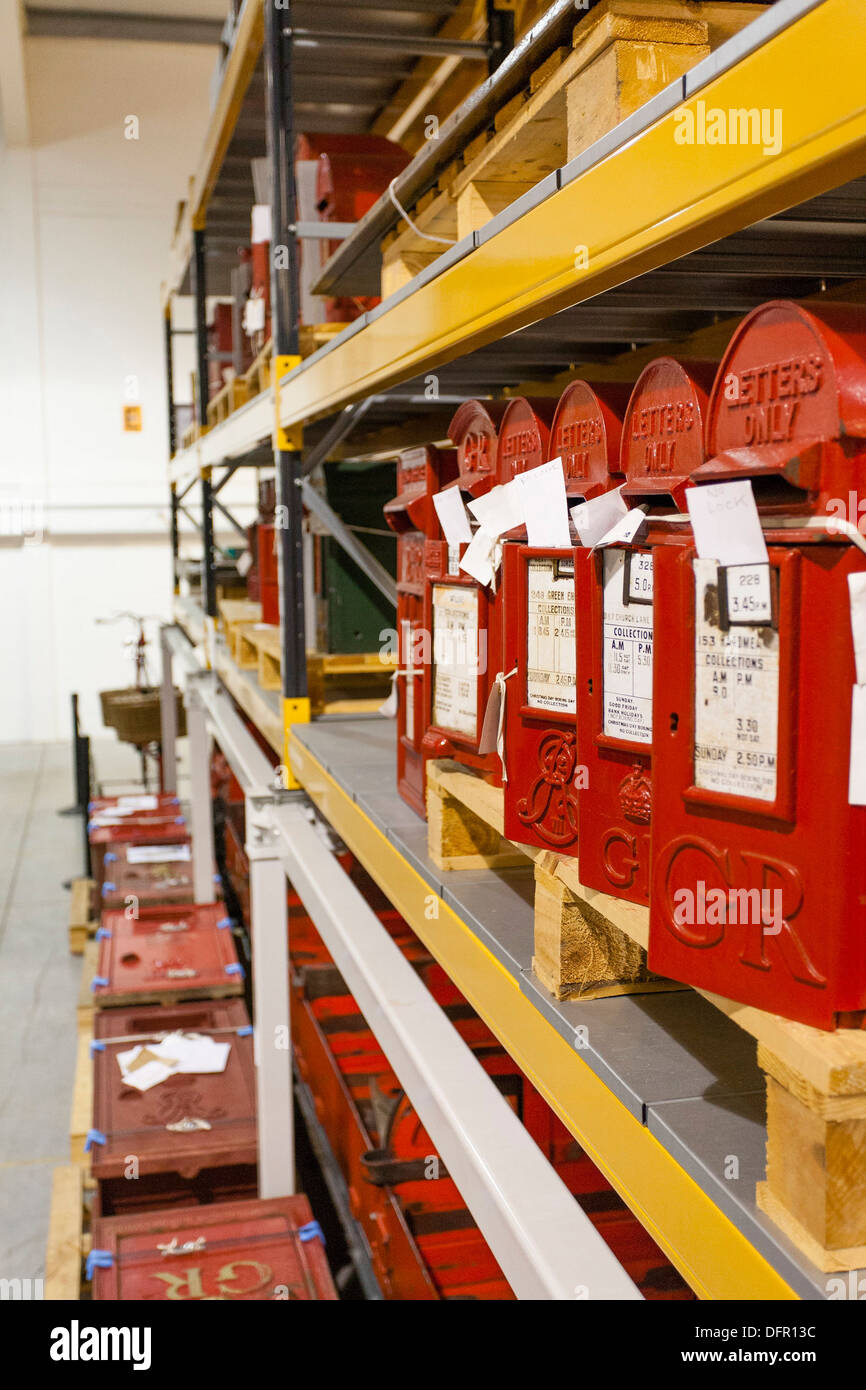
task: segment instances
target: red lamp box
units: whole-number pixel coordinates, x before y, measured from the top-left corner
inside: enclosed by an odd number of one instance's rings
[[[504,835],[515,842],[576,854],[578,826],[576,774],[578,770],[576,720],[575,549],[539,549],[511,542],[504,547],[503,585],[506,620],[504,640],[504,670],[517,672],[506,685],[504,812]],[[569,503],[591,499],[620,484],[619,460],[622,419],[630,395],[627,387],[616,385],[593,386],[579,379],[568,385],[557,406],[550,435],[549,457],[562,459]]]
[[[498,753],[478,751],[484,717],[497,674],[502,671],[503,606],[501,584],[493,592],[458,567],[467,547],[451,553],[442,541],[427,547],[426,627],[432,642],[432,668],[429,724],[424,743],[427,756],[450,757],[474,769],[496,785],[501,785],[501,763]],[[516,398],[509,403],[470,401],[460,407],[448,431],[457,446],[460,471],[457,485],[474,499],[544,461],[547,452],[550,426],[555,409],[554,400]]]
[[[88,1140],[93,1176],[100,1185],[100,1210],[103,1215],[162,1206],[168,1202],[188,1204],[204,1202],[225,1191],[255,1195],[257,1155],[253,1042],[249,1017],[242,1000],[230,999],[154,1007],[118,1008],[97,1013],[94,1020],[93,1071],[93,1127]],[[125,1080],[117,1057],[157,1045],[172,1032],[204,1036],[229,1047],[224,1070],[211,1072],[177,1072],[142,1091]],[[140,1067],[155,1065],[144,1050],[136,1060]],[[130,1176],[130,1154],[136,1157],[134,1176]]]
[[[657,557],[656,596],[670,618],[659,634],[655,682],[653,873],[649,957],[653,969],[743,1003],[824,1029],[859,1020],[866,1005],[866,807],[849,804],[852,692],[856,679],[848,578],[866,572],[866,556],[843,534],[823,530],[853,495],[855,524],[866,478],[866,315],[862,307],[771,302],[752,312],[737,329],[719,370],[710,405],[706,463],[694,477],[695,484],[750,478],[768,543],[769,564],[720,566],[688,547]]]
[[[138,905],[191,903],[193,899],[192,861],[189,836],[184,832],[184,838],[179,840],[176,827],[164,827],[166,832],[173,829],[175,833],[170,839],[168,834],[145,837],[140,828],[132,843],[112,842],[104,853],[103,878],[99,893],[103,909],[123,907],[133,898]]]
[[[99,948],[97,972],[92,986],[96,1008],[166,1001],[241,994],[243,970],[237,958],[233,936],[222,903],[181,907],[169,906],[143,907],[133,920],[123,910],[104,911],[98,932]]]
[[[337,1299],[319,1230],[305,1195],[173,1210],[100,1220],[94,1224],[93,1243],[100,1256],[93,1263],[93,1299],[100,1301],[210,1300],[333,1301]]]
[[[691,474],[703,461],[703,433],[712,368],[705,364],[685,366],[667,357],[648,364],[634,387],[623,424],[620,463],[626,479],[623,494],[632,506],[641,505],[646,512],[645,535],[630,544],[577,552],[577,669],[580,673],[577,706],[578,763],[586,769],[586,784],[580,791],[578,819],[581,881],[587,886],[638,903],[648,903],[650,850],[654,613],[654,556],[660,548],[685,546],[684,526],[671,519],[684,507],[683,495]],[[661,611],[658,626],[664,626],[668,616]]]
[[[117,844],[140,843],[170,843],[183,842],[189,838],[185,820],[176,797],[165,795],[124,799],[101,798],[89,804],[88,837],[91,854],[91,872],[98,885],[102,883],[106,853],[111,855]],[[134,803],[147,802],[146,807],[140,807]]]
[[[419,644],[424,628],[424,580],[425,546],[428,541],[441,541],[441,530],[432,497],[457,478],[457,451],[429,445],[402,451],[397,462],[397,496],[384,507],[385,520],[397,534],[397,627],[399,650],[396,684],[398,701],[397,722],[397,781],[399,794],[422,817],[426,816],[425,789],[425,758],[421,743],[425,730],[423,715],[427,706],[430,666]]]

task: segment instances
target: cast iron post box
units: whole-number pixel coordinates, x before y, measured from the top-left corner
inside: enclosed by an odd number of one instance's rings
[[[137,905],[191,903],[193,898],[192,858],[189,835],[182,831],[184,838],[178,838],[178,827],[160,827],[154,822],[154,834],[147,834],[144,823],[139,827],[133,841],[113,842],[106,848],[102,870],[103,874],[98,899],[104,909],[124,906],[134,899]],[[169,838],[168,832],[173,829],[175,834]]]
[[[142,907],[135,918],[128,918],[124,909],[102,912],[97,970],[93,985],[96,1008],[206,997],[222,997],[242,993],[243,970],[237,958],[233,936],[223,903],[201,905]]]
[[[655,594],[669,618],[658,634],[654,716],[653,867],[649,960],[653,969],[750,1005],[828,1030],[866,1008],[866,807],[849,804],[853,688],[857,680],[848,578],[866,571],[866,555],[833,525],[835,517],[851,508],[855,526],[866,480],[866,311],[861,307],[770,302],[747,316],[734,335],[717,376],[710,404],[706,462],[694,477],[695,485],[751,478],[770,562],[722,566],[687,547],[658,557]]]
[[[98,1301],[248,1301],[252,1300],[335,1301],[337,1296],[330,1274],[321,1234],[305,1195],[299,1195],[117,1216],[95,1222],[92,1242],[100,1257],[93,1261],[93,1298]]]
[[[578,812],[580,878],[586,886],[643,904],[649,899],[654,612],[653,555],[660,547],[686,544],[682,525],[673,520],[681,508],[689,476],[703,460],[703,430],[712,368],[704,364],[685,366],[667,357],[650,362],[638,379],[629,402],[622,430],[621,468],[627,480],[622,492],[631,506],[642,506],[648,518],[632,543],[576,552],[577,604],[581,618],[577,633],[577,668],[580,673],[577,704],[578,762],[586,771]]]
[[[477,751],[489,690],[489,617],[493,604],[489,591],[458,566],[467,545],[449,546],[444,539],[425,542],[424,628],[429,644],[429,669],[425,684],[424,729],[422,748],[424,758],[458,758],[488,775],[495,775],[499,759],[494,755],[481,756]],[[501,481],[497,469],[498,426],[505,412],[506,402],[472,400],[462,403],[449,426],[449,436],[457,448],[458,474],[455,485],[466,500],[483,496]]]
[[[403,451],[397,461],[398,495],[384,507],[386,521],[397,534],[397,628],[399,652],[397,682],[397,778],[399,795],[422,817],[426,816],[425,787],[425,758],[421,743],[425,731],[424,712],[427,706],[430,666],[424,640],[425,542],[441,540],[441,530],[432,499],[434,495],[457,478],[457,451],[428,445]]]
[[[88,809],[88,838],[91,850],[92,875],[99,886],[104,875],[105,854],[111,852],[115,843],[129,843],[138,841],[154,843],[167,843],[189,839],[185,818],[181,812],[178,798],[165,794],[124,798],[100,798],[90,802]]]
[[[504,835],[513,841],[574,854],[577,849],[577,785],[575,588],[575,549],[541,549],[510,543],[504,548],[503,587],[505,609],[504,664],[506,672],[517,670],[506,686]],[[562,459],[568,503],[591,499],[622,482],[619,472],[620,438],[629,389],[619,385],[592,386],[578,379],[568,386],[559,401],[550,434],[549,456]]]
[[[170,1005],[99,1010],[94,1019],[93,1074],[93,1126],[90,1138],[91,1170],[100,1187],[102,1212],[130,1210],[165,1204],[178,1194],[203,1199],[229,1177],[236,1188],[244,1180],[254,1196],[257,1158],[255,1089],[252,1029],[243,1000],[229,999]],[[195,1043],[202,1038],[220,1046],[218,1051],[226,1053],[223,1070],[195,1071],[193,1054],[173,1059],[187,1069],[174,1071],[143,1089],[134,1084],[137,1076],[148,1083],[159,1073],[161,1052],[171,1052],[171,1034]],[[131,1154],[137,1159],[133,1171],[128,1167]],[[216,1066],[209,1053],[203,1065]],[[119,1056],[128,1064],[121,1070]]]

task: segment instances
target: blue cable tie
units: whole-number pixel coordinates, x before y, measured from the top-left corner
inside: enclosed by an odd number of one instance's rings
[[[100,925],[95,934],[95,938],[97,941],[105,939],[111,939],[112,935],[111,929]]]
[[[97,1129],[90,1129],[87,1134],[85,1141],[85,1152],[90,1152],[94,1144],[106,1145],[107,1141],[105,1134]]]
[[[116,862],[118,857],[116,853],[112,852],[106,852],[104,855],[103,862],[105,863]]]
[[[317,1220],[312,1220],[298,1229],[298,1235],[300,1240],[304,1243],[308,1242],[315,1238],[320,1239],[324,1247],[326,1243],[320,1224]]]
[[[108,1269],[114,1267],[114,1256],[111,1251],[102,1249],[92,1248],[87,1255],[85,1272],[87,1281],[92,1281],[94,1269]]]
[[[221,874],[215,873],[213,876],[213,883],[221,885],[222,883],[222,879]]]
[[[87,831],[89,835],[98,828],[97,824],[95,819],[89,819],[87,823]]]
[[[92,812],[96,804],[95,800],[91,799],[88,803],[87,808],[88,813]]]
[[[239,1038],[252,1035],[254,1030],[252,1025],[245,1025],[237,1029],[237,1035]]]
[[[180,798],[174,795],[171,799],[170,804],[180,805]]]
[[[103,977],[98,975],[93,977],[91,984],[91,991],[95,991],[99,987],[107,987],[110,983],[109,977]]]
[[[245,973],[241,964],[237,962],[225,966],[225,973],[231,975],[239,975],[242,979],[245,978]]]
[[[218,929],[225,929],[231,927],[233,924],[233,918],[226,916],[218,921],[216,925]]]
[[[116,885],[114,882],[105,880],[103,883],[101,891],[103,896],[105,896],[110,892],[116,891]]]
[[[103,1052],[105,1049],[105,1042],[100,1040],[91,1040],[90,1045],[90,1055],[92,1056],[98,1052]]]
[[[175,819],[174,823],[181,825],[185,824],[185,817],[182,815],[178,815]]]

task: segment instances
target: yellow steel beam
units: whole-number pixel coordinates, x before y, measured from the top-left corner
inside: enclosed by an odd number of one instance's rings
[[[518,328],[570,306],[866,172],[866,89],[861,76],[866,46],[866,9],[861,0],[826,0],[699,92],[679,109],[696,112],[698,100],[723,111],[756,108],[782,112],[782,152],[765,155],[760,144],[678,144],[673,137],[681,126],[672,112],[333,351],[283,383],[278,415],[284,426],[325,413],[457,357]]]
[[[700,1297],[708,1299],[796,1299],[796,1293],[655,1138],[615,1096],[519,989],[517,982],[466,925],[443,901],[302,744],[292,737],[289,748],[291,765],[298,781],[515,1060]]]

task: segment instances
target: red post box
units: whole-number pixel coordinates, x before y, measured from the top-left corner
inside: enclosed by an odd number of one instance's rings
[[[503,585],[505,611],[504,670],[517,672],[506,685],[504,835],[513,841],[575,854],[577,846],[577,784],[575,588],[575,549],[536,549],[524,544],[509,544],[504,548]],[[550,434],[549,456],[562,459],[568,502],[589,500],[623,481],[619,473],[620,436],[630,390],[620,385],[591,386],[579,379],[568,386],[559,401]]]
[[[133,919],[122,909],[102,912],[97,970],[93,983],[93,997],[97,1008],[195,998],[228,996],[241,993],[243,972],[237,957],[229,920],[222,904],[143,907]]]
[[[428,733],[424,736],[427,756],[451,757],[478,771],[494,783],[501,786],[501,763],[497,752],[480,753],[478,745],[489,697],[502,666],[503,605],[500,574],[495,586],[485,587],[458,566],[466,547],[451,555],[441,542],[438,549],[428,545],[426,612],[432,647]],[[458,448],[459,471],[458,486],[473,499],[545,461],[555,400],[516,398],[508,403],[468,401],[458,411],[448,431]]]
[[[629,544],[577,552],[577,668],[580,673],[577,704],[578,763],[586,769],[586,785],[580,791],[578,815],[580,877],[585,885],[631,901],[647,903],[649,895],[654,614],[653,558],[659,547],[684,545],[683,526],[675,521],[690,476],[703,460],[703,429],[712,369],[705,364],[685,366],[667,357],[649,363],[633,389],[622,428],[621,469],[626,478],[623,496],[646,511],[645,533]]]
[[[852,690],[856,680],[848,579],[866,568],[866,556],[844,536],[822,529],[853,497],[855,523],[866,480],[866,311],[860,307],[772,302],[752,312],[737,329],[717,374],[709,412],[706,464],[695,474],[695,484],[750,478],[763,525],[770,563],[722,566],[689,547],[657,557],[656,598],[669,617],[658,635],[654,714],[653,869],[649,958],[652,968],[729,998],[828,1030],[866,1008],[866,807],[849,804]]]
[[[397,622],[399,670],[396,679],[397,699],[397,781],[399,794],[422,817],[426,816],[425,787],[425,755],[422,747],[430,672],[429,655],[424,649],[425,544],[429,541],[441,541],[441,531],[432,496],[457,479],[457,451],[428,445],[403,451],[397,461],[397,496],[384,507],[386,521],[397,534]]]
[[[100,1256],[93,1260],[93,1299],[99,1301],[249,1301],[253,1300],[334,1301],[337,1296],[330,1274],[320,1232],[306,1195],[268,1199],[258,1199],[193,1208],[171,1209],[99,1220],[94,1224],[93,1247]]]
[[[167,903],[190,903],[193,899],[192,861],[189,835],[180,827],[162,827],[155,825],[153,834],[147,834],[143,825],[124,842],[114,842],[105,850],[98,899],[103,908],[122,907],[132,899],[139,905]]]
[[[276,526],[271,522],[259,522],[257,529],[257,554],[258,596],[262,606],[262,622],[275,626],[279,624],[279,591],[278,564],[276,548]]]
[[[103,1213],[161,1205],[181,1193],[193,1200],[220,1186],[231,1170],[234,1183],[244,1176],[252,1196],[255,1192],[256,1144],[256,1091],[252,1030],[245,1006],[240,999],[183,1003],[164,1007],[121,1008],[99,1011],[94,1019],[93,1072],[93,1124],[89,1142],[92,1176],[100,1183]],[[185,1060],[172,1045],[170,1034],[182,1045],[187,1034],[207,1040],[204,1045],[226,1055],[214,1061],[209,1053],[205,1066],[224,1061],[223,1070],[195,1071],[192,1054]],[[173,1059],[180,1069],[164,1075],[163,1052]],[[133,1084],[138,1076],[148,1083],[163,1072],[163,1078],[143,1089]],[[136,1157],[134,1174],[129,1173],[129,1155]],[[132,1067],[121,1069],[120,1056]]]

